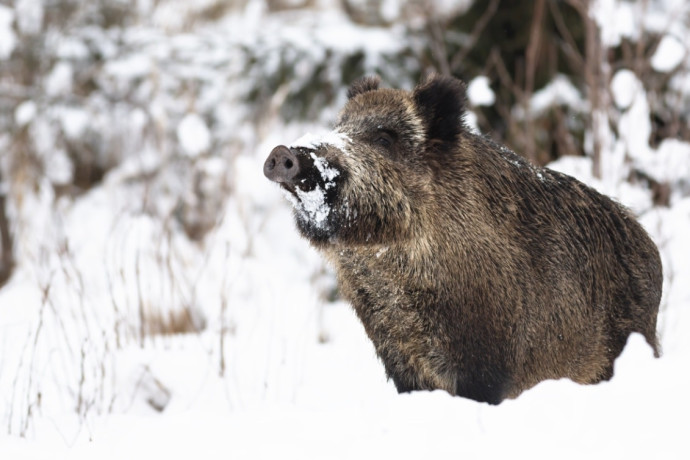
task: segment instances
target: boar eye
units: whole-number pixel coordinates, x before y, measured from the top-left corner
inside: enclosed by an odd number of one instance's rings
[[[383,147],[389,149],[393,146],[394,138],[392,134],[386,131],[378,131],[374,139],[374,143]]]

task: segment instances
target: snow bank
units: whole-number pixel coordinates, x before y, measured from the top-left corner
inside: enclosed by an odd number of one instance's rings
[[[363,399],[355,380],[368,377],[361,372],[368,367],[369,358],[349,370],[328,365],[324,368],[338,384],[320,390],[318,394],[327,398],[314,405],[261,405],[228,411],[224,404],[204,405],[203,409],[178,409],[162,415],[119,415],[100,420],[73,440],[69,448],[58,438],[39,446],[17,438],[3,444],[0,450],[9,459],[21,454],[25,458],[122,458],[177,455],[202,456],[206,458],[289,458],[314,459],[455,457],[490,458],[518,457],[579,459],[584,457],[684,459],[690,451],[683,422],[669,414],[684,414],[690,407],[690,397],[686,390],[690,373],[687,361],[671,356],[666,363],[652,358],[651,350],[640,336],[632,336],[623,354],[616,364],[617,377],[610,382],[584,387],[568,381],[545,381],[517,399],[493,406],[453,397],[441,391],[397,395],[370,381],[368,392],[376,391],[377,397]],[[212,393],[196,399],[223,401],[223,387],[205,385]],[[336,391],[340,397],[324,396],[330,391]]]

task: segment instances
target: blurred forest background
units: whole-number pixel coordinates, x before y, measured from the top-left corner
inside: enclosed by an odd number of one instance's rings
[[[143,391],[143,404],[162,411],[171,400],[174,384],[133,354],[177,347],[177,337],[212,363],[213,372],[227,380],[230,401],[283,397],[285,372],[309,343],[326,344],[334,332],[323,320],[323,310],[338,297],[331,273],[294,233],[286,203],[261,175],[261,164],[273,146],[332,123],[350,82],[363,75],[379,74],[386,86],[410,89],[431,71],[456,76],[468,83],[468,124],[540,165],[555,164],[633,207],[665,253],[666,303],[688,303],[688,290],[673,291],[673,280],[687,273],[687,264],[669,258],[679,249],[675,233],[687,228],[690,188],[690,8],[685,0],[537,0],[533,1],[361,0],[18,0],[0,2],[0,354],[0,430],[23,435],[30,432],[38,414],[68,411],[83,421],[91,415],[128,410]],[[283,351],[297,331],[308,331],[295,348]],[[661,319],[660,332],[664,333],[671,321]]]

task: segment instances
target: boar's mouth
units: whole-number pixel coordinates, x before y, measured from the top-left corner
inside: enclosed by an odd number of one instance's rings
[[[282,188],[286,191],[286,197],[293,204],[298,220],[321,229],[327,229],[329,218],[333,212],[332,205],[334,201],[335,187],[335,182],[322,182],[309,177],[300,180],[294,184],[281,184]]]
[[[302,168],[300,174],[296,175],[291,181],[282,181],[278,183],[287,195],[288,194],[298,200],[301,200],[304,195],[310,193],[319,188],[325,189],[327,184],[322,183],[319,179],[318,171],[313,167]]]
[[[299,198],[296,192],[297,186],[294,184],[284,183],[280,183],[279,185],[286,193],[292,195],[295,199],[299,199]]]

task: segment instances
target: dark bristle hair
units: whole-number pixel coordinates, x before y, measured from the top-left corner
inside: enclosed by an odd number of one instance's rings
[[[413,94],[416,105],[420,111],[420,115],[425,121],[428,139],[446,142],[455,142],[459,134],[465,128],[463,119],[466,106],[466,89],[464,83],[454,78],[437,75],[431,75],[426,82],[416,87]]]
[[[380,84],[380,77],[376,76],[367,76],[362,78],[361,78],[353,83],[348,90],[347,95],[348,99],[351,99],[356,96],[370,91],[377,90]]]

